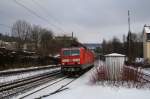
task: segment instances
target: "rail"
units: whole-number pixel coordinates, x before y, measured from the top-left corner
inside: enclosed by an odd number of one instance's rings
[[[45,95],[40,96],[40,97],[34,99],[39,99],[50,96],[51,95],[55,94],[64,90],[69,89],[67,86],[79,78],[81,78],[79,77],[83,74],[79,74],[81,75],[78,75],[78,77],[73,79],[73,80],[66,82],[65,84],[61,85],[61,87],[50,93]],[[48,87],[52,86],[56,84],[58,84],[62,81],[68,78],[68,76],[67,76],[63,77],[63,78],[48,85],[44,87],[42,87],[42,88],[30,93],[23,96],[18,99],[23,99],[29,97],[27,96],[33,95],[33,94],[42,90]],[[69,75],[69,77],[70,77],[70,76]]]
[[[30,89],[45,83],[50,81],[56,79],[60,78],[61,72],[57,70],[58,71],[54,71],[50,73],[46,73],[41,75],[34,76],[24,79],[10,83],[5,84],[1,85],[0,90],[0,99],[8,98],[9,97],[21,92],[23,92]]]

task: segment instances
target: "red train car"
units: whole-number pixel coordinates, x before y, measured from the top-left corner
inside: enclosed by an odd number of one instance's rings
[[[87,49],[83,47],[72,47],[70,48],[63,48],[61,51],[61,68],[62,72],[78,72],[82,70],[84,70],[94,65],[94,53],[88,49]]]

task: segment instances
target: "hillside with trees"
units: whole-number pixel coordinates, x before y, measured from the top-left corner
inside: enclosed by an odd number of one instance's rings
[[[60,49],[63,47],[69,47],[73,45],[71,44],[78,42],[77,38],[73,38],[70,36],[65,35],[61,36],[55,36],[55,33],[51,30],[47,29],[37,25],[32,25],[29,23],[23,20],[18,20],[12,25],[11,30],[11,36],[7,35],[0,34],[0,57],[2,61],[0,63],[0,68],[1,70],[11,68],[18,68],[23,67],[43,65],[52,64],[56,64],[60,61],[59,60],[52,57],[60,53]]]

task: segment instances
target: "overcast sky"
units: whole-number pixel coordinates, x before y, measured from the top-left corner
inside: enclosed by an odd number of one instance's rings
[[[150,11],[149,13],[150,5],[150,0],[16,0],[20,3],[31,9],[31,10],[35,12],[42,17],[48,21],[45,21],[39,18],[28,11],[24,8],[20,6],[15,3],[15,0],[0,0],[0,24],[5,24],[11,26],[17,19],[25,20],[30,23],[33,24],[39,25],[46,28],[53,30],[55,33],[55,35],[62,35],[64,34],[71,35],[71,32],[74,32],[74,36],[76,36],[80,42],[85,43],[98,43],[102,41],[104,39],[108,40],[112,38],[114,36],[116,36],[121,39],[123,34],[127,34],[128,30],[128,24],[127,20],[128,14],[128,10],[130,10],[131,14],[131,31],[134,32],[141,32],[143,28],[144,24],[149,24],[150,22]],[[10,29],[6,27],[4,27],[0,25],[0,32],[6,32],[10,33]]]

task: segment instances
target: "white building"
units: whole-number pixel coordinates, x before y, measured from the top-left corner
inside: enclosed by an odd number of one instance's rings
[[[144,59],[148,61],[150,64],[150,26],[146,26],[145,24],[143,31],[143,51]]]

